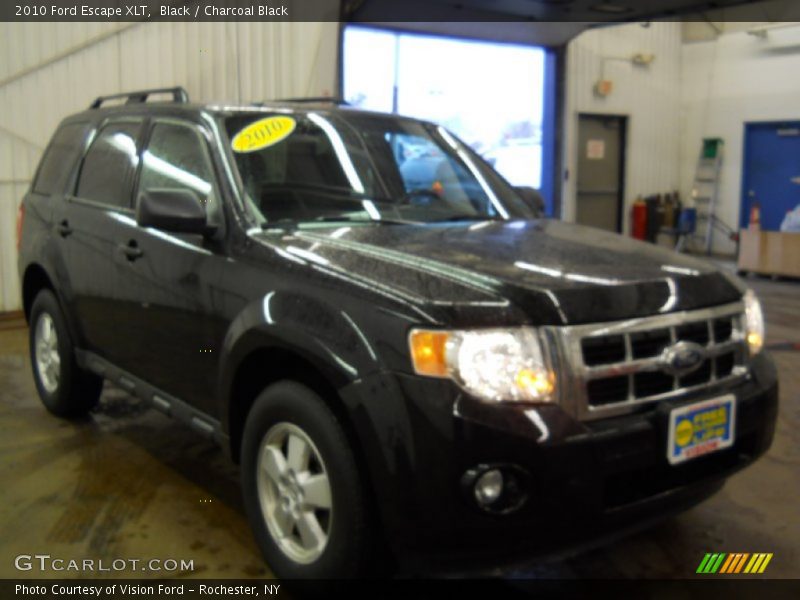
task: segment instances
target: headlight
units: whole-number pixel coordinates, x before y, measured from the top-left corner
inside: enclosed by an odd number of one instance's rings
[[[745,312],[745,329],[747,342],[751,356],[755,355],[762,349],[765,335],[765,325],[761,305],[755,294],[752,290],[747,290],[744,296]]]
[[[451,378],[467,392],[481,399],[493,401],[555,402],[555,377],[549,366],[538,331],[531,328],[515,329],[493,329],[470,331],[450,331],[412,330],[409,337],[410,350],[415,373],[426,376]]]

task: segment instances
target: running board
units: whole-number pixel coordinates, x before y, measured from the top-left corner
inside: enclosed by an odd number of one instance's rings
[[[140,399],[162,413],[186,425],[195,431],[213,440],[225,449],[229,446],[228,436],[223,432],[219,421],[196,409],[187,403],[166,393],[152,385],[116,366],[107,360],[91,352],[75,349],[77,364],[82,368],[90,371],[105,379],[130,394]]]

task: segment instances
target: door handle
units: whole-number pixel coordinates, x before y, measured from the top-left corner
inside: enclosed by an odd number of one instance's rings
[[[64,238],[68,237],[73,231],[66,219],[60,222],[56,227],[57,232]]]
[[[132,262],[142,257],[144,252],[139,248],[137,243],[134,239],[125,244],[120,244],[119,248],[129,261]]]

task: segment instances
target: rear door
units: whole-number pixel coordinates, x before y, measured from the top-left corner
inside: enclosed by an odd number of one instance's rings
[[[135,228],[132,205],[132,185],[139,158],[139,146],[143,130],[143,120],[136,118],[122,118],[106,122],[99,127],[82,161],[73,195],[67,197],[55,226],[63,240],[64,255],[70,282],[72,303],[83,339],[80,344],[119,365],[126,366],[131,333],[125,317],[133,296],[120,267],[129,260],[119,246],[119,240],[129,237],[128,232]]]
[[[208,414],[214,415],[214,394],[222,341],[227,327],[219,284],[227,259],[224,249],[225,229],[217,173],[209,147],[210,134],[205,127],[182,119],[154,118],[150,125],[136,187],[136,198],[146,189],[186,189],[194,193],[206,207],[208,223],[217,230],[207,235],[173,233],[152,228],[135,228],[125,232],[127,237],[120,241],[142,251],[141,259],[126,265],[125,276],[139,291],[140,300],[126,312],[135,374],[168,393],[188,402]]]

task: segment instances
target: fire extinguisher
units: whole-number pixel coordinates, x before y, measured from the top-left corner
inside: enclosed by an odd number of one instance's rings
[[[643,241],[647,239],[647,203],[640,197],[633,203],[632,210],[632,237]]]

